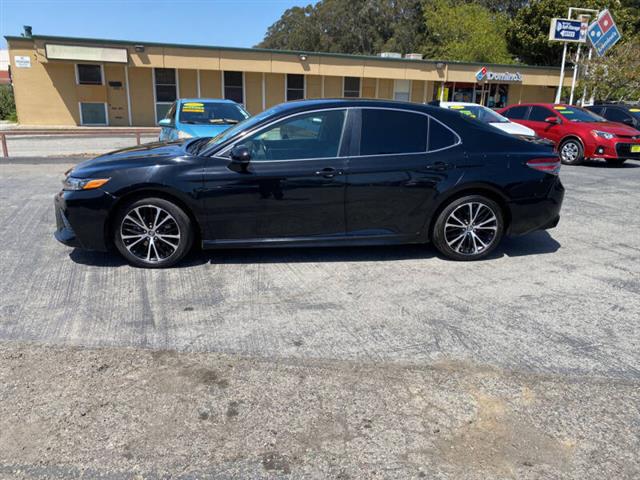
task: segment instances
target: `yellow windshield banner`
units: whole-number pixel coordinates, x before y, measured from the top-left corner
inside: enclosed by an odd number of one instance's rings
[[[454,105],[450,107],[450,109],[459,110],[461,110],[465,108],[464,106],[458,105]]]
[[[182,105],[182,112],[193,113],[204,113],[204,104],[199,102],[187,102]]]
[[[555,106],[554,109],[559,110],[566,110],[566,107],[564,106]]]

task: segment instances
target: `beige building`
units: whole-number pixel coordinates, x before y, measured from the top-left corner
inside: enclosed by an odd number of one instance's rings
[[[248,111],[254,114],[284,101],[305,98],[362,97],[427,102],[435,99],[476,102],[495,107],[524,102],[553,102],[559,78],[559,69],[514,65],[494,65],[399,58],[269,50],[59,37],[35,35],[31,37],[6,36],[19,122],[26,125],[80,125],[151,126],[164,116],[172,102],[179,98],[229,98],[244,104]]]

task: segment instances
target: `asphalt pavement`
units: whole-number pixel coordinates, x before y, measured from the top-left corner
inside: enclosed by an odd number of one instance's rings
[[[562,168],[561,177],[568,191],[558,228],[508,240],[487,260],[461,264],[441,259],[430,246],[246,250],[194,252],[178,268],[156,271],[131,268],[114,254],[90,253],[65,247],[55,242],[52,200],[68,163],[0,164],[0,354],[0,476],[27,478],[132,478],[242,478],[638,478],[640,474],[640,195],[640,163],[609,169],[600,164]]]

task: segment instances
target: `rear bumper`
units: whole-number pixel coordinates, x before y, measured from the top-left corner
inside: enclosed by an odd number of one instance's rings
[[[542,198],[536,198],[509,202],[509,206],[511,214],[511,222],[507,231],[507,235],[514,236],[524,235],[533,231],[554,228],[559,223],[561,206],[564,198],[565,189],[558,177],[552,184],[546,195]]]
[[[60,191],[54,198],[54,207],[56,223],[56,229],[54,233],[55,239],[67,246],[81,248],[89,250],[106,251],[108,247],[106,239],[108,215],[115,201],[114,197],[99,189],[84,191]]]

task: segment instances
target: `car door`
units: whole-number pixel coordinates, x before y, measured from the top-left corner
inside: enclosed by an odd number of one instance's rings
[[[347,220],[346,227],[348,235],[366,238],[375,237],[386,237],[410,240],[424,233],[426,214],[438,191],[444,182],[454,182],[462,173],[453,168],[453,147],[461,141],[456,133],[436,120],[421,112],[388,108],[354,108],[354,134],[351,141],[352,151],[347,164],[346,213]]]
[[[563,130],[561,118],[554,112],[548,108],[541,106],[532,106],[528,115],[526,125],[533,129],[540,136],[548,139],[556,143],[561,139]],[[555,118],[558,123],[553,123],[545,121],[549,118]]]
[[[203,201],[207,219],[207,238],[215,242],[236,241],[263,242],[268,240],[313,238],[343,236],[345,232],[345,214],[344,210],[345,190],[344,172],[346,160],[341,154],[341,144],[347,119],[347,109],[328,109],[296,114],[260,129],[221,152],[222,158],[214,159],[204,170],[204,188]],[[241,144],[248,148],[252,155],[246,170],[234,171],[230,158],[230,148]],[[226,163],[222,172],[219,166],[221,161]]]

